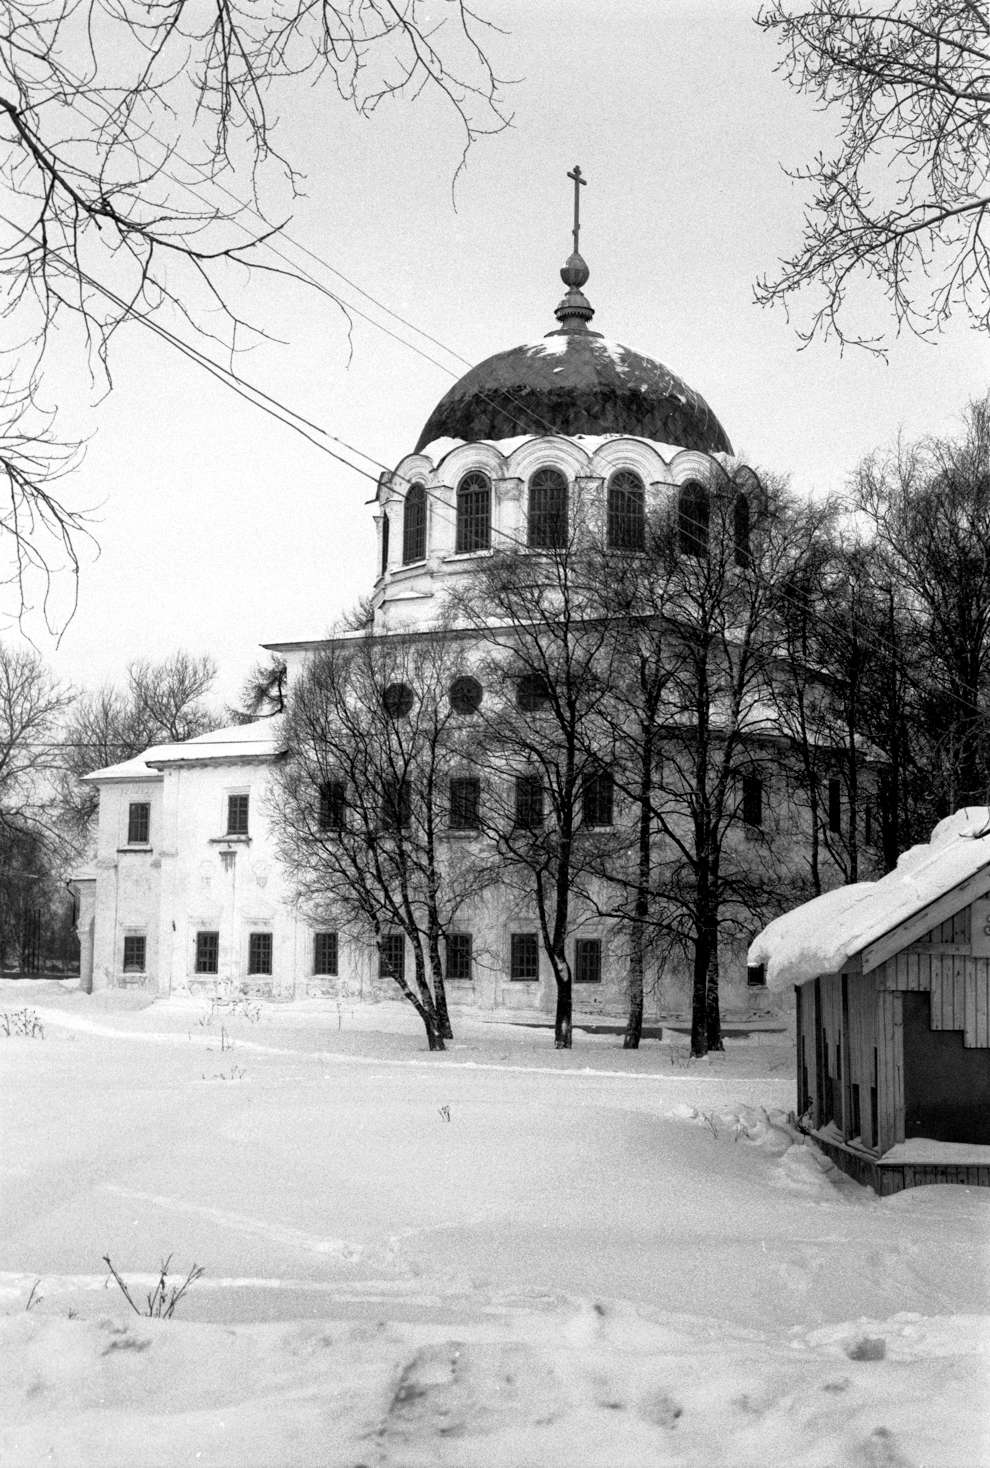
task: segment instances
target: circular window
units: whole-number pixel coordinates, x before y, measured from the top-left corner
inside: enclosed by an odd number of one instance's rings
[[[407,716],[412,708],[414,700],[413,690],[405,683],[393,683],[384,689],[383,700],[384,709],[390,718],[397,719]]]
[[[522,710],[528,712],[538,711],[549,702],[551,691],[548,680],[544,674],[530,673],[521,676],[518,680],[516,694],[516,704]]]
[[[478,710],[482,701],[483,693],[481,685],[475,678],[465,675],[457,678],[451,683],[449,691],[449,699],[451,707],[457,714],[471,714]]]

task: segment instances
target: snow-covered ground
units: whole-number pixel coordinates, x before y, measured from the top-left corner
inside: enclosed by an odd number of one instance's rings
[[[210,1018],[206,1002],[178,998],[138,1009],[131,995],[87,997],[51,985],[2,984],[0,1009],[35,1011],[45,1036],[0,1036],[0,1342],[0,1464],[106,1468],[190,1464],[319,1468],[622,1468],[626,1465],[862,1465],[866,1468],[971,1468],[990,1463],[990,1190],[931,1186],[882,1200],[843,1177],[786,1125],[794,1084],[787,1038],[767,1033],[729,1042],[725,1055],[688,1064],[684,1035],[623,1053],[620,1036],[577,1033],[572,1053],[554,1052],[551,1031],[455,1014],[456,1040],[446,1056],[430,1057],[414,1016],[399,1005],[336,1008],[325,1000]],[[134,1314],[102,1261],[107,1254],[140,1304],[166,1255],[176,1284],[194,1263],[205,1267],[168,1321]]]

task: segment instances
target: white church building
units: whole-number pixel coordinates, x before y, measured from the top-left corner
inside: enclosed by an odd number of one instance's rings
[[[375,505],[379,550],[372,595],[375,631],[428,630],[438,620],[446,593],[500,545],[546,546],[548,529],[575,499],[598,501],[611,543],[631,549],[651,507],[704,496],[733,451],[727,435],[705,400],[665,367],[589,329],[593,310],[581,290],[589,275],[576,247],[561,273],[567,292],[555,312],[558,326],[544,338],[489,357],[454,385],[432,412],[412,453],[381,477]],[[286,998],[337,991],[366,992],[378,981],[376,953],[309,919],[294,899],[292,879],[279,863],[266,805],[273,764],[285,755],[277,717],[209,733],[184,744],[161,746],[85,777],[100,789],[98,832],[92,861],[75,876],[85,987],[140,985],[160,994],[221,987]],[[540,955],[537,973],[515,974],[509,930],[503,922],[487,946],[505,946],[501,960],[451,982],[451,998],[468,997],[486,1006],[553,1010],[554,982]],[[619,1014],[624,1009],[624,963],[611,961],[606,941],[574,1006]],[[723,1007],[743,1012],[767,1005],[766,989],[754,988],[742,951],[722,972]],[[289,685],[321,642],[264,644],[287,663]],[[748,505],[737,508],[737,530],[748,534]]]

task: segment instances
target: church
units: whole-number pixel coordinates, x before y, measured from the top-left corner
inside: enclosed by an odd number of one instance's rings
[[[646,518],[665,506],[694,536],[707,535],[709,493],[733,462],[729,437],[705,399],[666,367],[592,330],[593,309],[584,293],[590,272],[578,250],[580,169],[574,168],[574,249],[560,273],[567,291],[555,311],[556,327],[533,342],[499,352],[468,371],[431,411],[414,449],[380,477],[374,508],[378,549],[370,600],[373,635],[436,634],[450,599],[499,548],[551,549],[579,503],[594,505],[611,550],[641,549]],[[141,986],[155,993],[239,991],[275,998],[394,993],[379,943],[348,936],[330,915],[308,912],[280,855],[272,818],[273,773],[287,752],[278,716],[219,730],[181,744],[159,746],[85,777],[100,790],[98,826],[92,860],[76,874],[83,987]],[[554,981],[536,940],[531,913],[482,902],[448,972],[450,996],[492,1010],[553,1011]],[[606,923],[574,939],[575,1009],[621,1016],[627,1004],[626,962]],[[746,1015],[772,1007],[760,973],[746,967],[744,940],[720,956],[723,1008]],[[734,466],[732,525],[737,563],[744,564],[759,480]],[[325,639],[262,644],[286,665],[288,694]],[[666,1011],[690,1004],[689,981],[685,973],[668,975],[662,987]],[[476,679],[465,675],[450,688],[466,705],[487,695]],[[754,829],[762,823],[762,791],[749,789],[742,818]],[[784,823],[792,843],[801,815]]]

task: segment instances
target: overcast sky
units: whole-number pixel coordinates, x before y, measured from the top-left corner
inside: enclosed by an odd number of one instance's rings
[[[279,340],[255,351],[241,369],[253,382],[370,457],[367,478],[348,470],[230,392],[137,325],[119,334],[113,359],[115,388],[90,419],[96,435],[67,493],[76,506],[95,506],[100,554],[84,553],[79,608],[58,649],[35,621],[27,622],[36,646],[63,676],[87,685],[120,678],[129,658],[162,656],[179,647],[213,654],[222,665],[221,693],[231,698],[265,642],[319,636],[372,585],[376,563],[369,500],[377,465],[392,466],[411,450],[428,415],[458,373],[457,356],[471,363],[554,329],[553,309],[563,292],[557,273],[570,249],[571,186],[565,174],[577,161],[590,183],[582,192],[582,251],[592,272],[585,292],[596,309],[594,328],[668,365],[709,401],[740,454],[758,466],[789,474],[802,494],[841,491],[860,457],[898,436],[955,431],[964,402],[987,391],[987,342],[959,321],[933,347],[909,337],[893,344],[889,364],[830,344],[802,350],[784,315],[752,304],[752,282],[797,242],[804,194],[780,170],[829,145],[829,122],[774,75],[775,47],[752,23],[750,2],[699,0],[689,3],[478,0],[508,32],[492,41],[496,68],[519,82],[506,90],[515,125],[473,149],[452,208],[450,185],[461,145],[452,119],[434,101],[386,105],[370,120],[357,119],[328,89],[299,88],[285,108],[283,146],[309,180],[288,233],[324,262],[451,349],[425,348],[451,368],[448,373],[359,319],[354,320],[352,360],[339,312],[317,294],[270,280],[245,293],[243,306]],[[366,311],[374,308],[308,258],[305,266]],[[884,318],[880,298],[866,298],[867,325]]]

